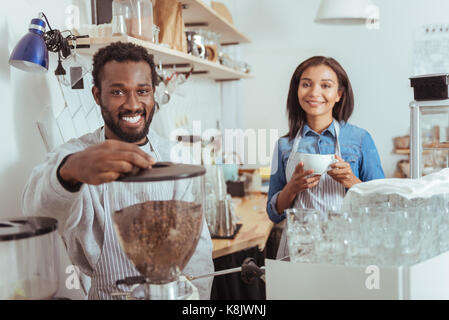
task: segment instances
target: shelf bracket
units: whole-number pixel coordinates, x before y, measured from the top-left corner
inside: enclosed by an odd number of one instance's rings
[[[193,71],[192,74],[194,75],[203,74],[207,74],[210,72],[208,71]],[[190,73],[188,72],[182,72],[180,73],[186,74]]]
[[[238,42],[231,42],[227,43],[221,43],[221,47],[222,46],[237,45],[241,43]]]
[[[165,69],[183,68],[188,68],[192,67],[191,64],[187,63],[182,64],[182,63],[178,64],[162,64],[162,68]]]
[[[207,22],[191,22],[189,23],[185,23],[185,27],[205,27],[209,26],[209,23]]]
[[[234,81],[238,81],[242,79],[238,78],[232,78],[230,79],[217,79],[214,81],[219,82],[223,82]]]

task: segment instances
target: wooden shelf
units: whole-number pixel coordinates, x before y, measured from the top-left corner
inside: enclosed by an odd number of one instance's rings
[[[394,149],[393,153],[398,154],[402,154],[406,155],[410,154],[410,150],[408,149]]]
[[[219,15],[209,6],[200,0],[178,0],[182,4],[187,8],[182,11],[184,23],[187,25],[194,24],[205,29],[211,30],[221,35],[221,44],[230,44],[249,43],[250,41],[247,37],[237,30],[234,25],[233,25]]]
[[[216,62],[212,62],[204,59],[159,45],[128,36],[116,36],[118,37],[98,38],[77,39],[77,45],[89,44],[91,48],[78,48],[76,52],[83,54],[93,55],[99,48],[104,47],[113,42],[119,41],[133,43],[145,47],[150,53],[154,55],[154,60],[157,65],[160,61],[165,65],[189,65],[182,67],[177,67],[176,71],[187,71],[193,66],[195,72],[205,72],[198,75],[219,81],[226,81],[253,78],[250,74],[243,73],[224,66]],[[170,69],[168,66],[166,69]]]
[[[427,148],[423,148],[423,154],[428,154],[433,150],[445,150],[449,151],[449,148],[445,147],[435,147],[429,148],[425,147]],[[393,153],[397,154],[408,155],[410,154],[410,150],[408,149],[397,149],[393,150]]]

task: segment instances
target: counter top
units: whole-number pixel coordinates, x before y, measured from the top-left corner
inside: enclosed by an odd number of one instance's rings
[[[242,226],[234,239],[213,239],[213,259],[229,254],[234,253],[241,250],[256,246],[262,251],[264,250],[265,244],[270,234],[273,224],[266,212],[266,207],[267,195],[260,193],[254,193],[250,195],[242,198],[234,198],[233,201],[238,204],[235,207],[235,213],[241,220],[237,222],[243,225]]]

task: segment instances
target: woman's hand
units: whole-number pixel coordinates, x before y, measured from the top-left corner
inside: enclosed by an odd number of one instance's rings
[[[294,172],[291,178],[279,195],[276,204],[276,208],[279,214],[283,213],[285,209],[290,208],[298,193],[314,187],[319,183],[321,175],[310,176],[313,172],[313,170],[304,171],[304,165],[301,161],[296,167]]]
[[[319,183],[321,175],[316,175],[310,176],[313,174],[313,170],[304,171],[304,163],[300,162],[296,167],[289,182],[288,182],[286,186],[290,193],[295,194],[314,187]]]
[[[342,184],[346,188],[350,188],[354,185],[363,182],[357,178],[353,173],[349,163],[345,162],[340,156],[336,155],[335,156],[338,161],[330,166],[332,169],[327,172],[333,179]]]

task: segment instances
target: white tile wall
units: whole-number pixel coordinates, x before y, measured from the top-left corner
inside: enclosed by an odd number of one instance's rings
[[[62,85],[61,85],[63,97],[66,103],[66,107],[68,107],[71,116],[74,116],[78,110],[81,106],[81,101],[77,92],[69,87]]]
[[[76,90],[79,96],[81,103],[81,105],[84,109],[86,115],[90,113],[90,112],[96,105],[91,92],[92,84],[92,78],[91,74],[89,74],[84,77],[84,85],[85,89],[81,90]]]
[[[188,134],[202,135],[207,129],[215,129],[217,125],[217,121],[221,121],[221,93],[220,84],[212,80],[191,76],[186,83],[181,86],[178,94],[172,95],[169,103],[161,106],[160,111],[156,113],[151,127],[162,136],[169,138],[178,130],[183,129],[184,134]],[[201,132],[194,132],[193,123],[200,124]]]
[[[61,134],[59,126],[53,114],[51,107],[47,107],[43,112],[37,122],[38,127],[45,145],[47,151],[51,151],[57,146],[63,143],[64,140]]]
[[[83,108],[79,108],[77,113],[72,117],[72,121],[75,128],[76,134],[77,136],[81,136],[90,132],[91,131],[86,118],[85,112]]]
[[[72,89],[61,84],[61,94],[65,102],[65,106],[51,106],[46,109],[40,117],[37,122],[38,127],[48,152],[49,151],[72,138],[78,137],[95,130],[103,125],[103,121],[100,113],[91,93],[92,83],[92,76],[89,74],[84,77],[84,89]]]
[[[86,117],[87,123],[91,132],[93,131],[100,126],[101,126],[101,121],[99,121],[99,120],[96,108],[99,108],[97,107],[95,108],[92,108],[91,110],[87,115]]]
[[[64,142],[68,141],[72,138],[77,136],[72,116],[70,112],[70,108],[66,106],[63,110],[58,116],[56,120],[60,129]]]

